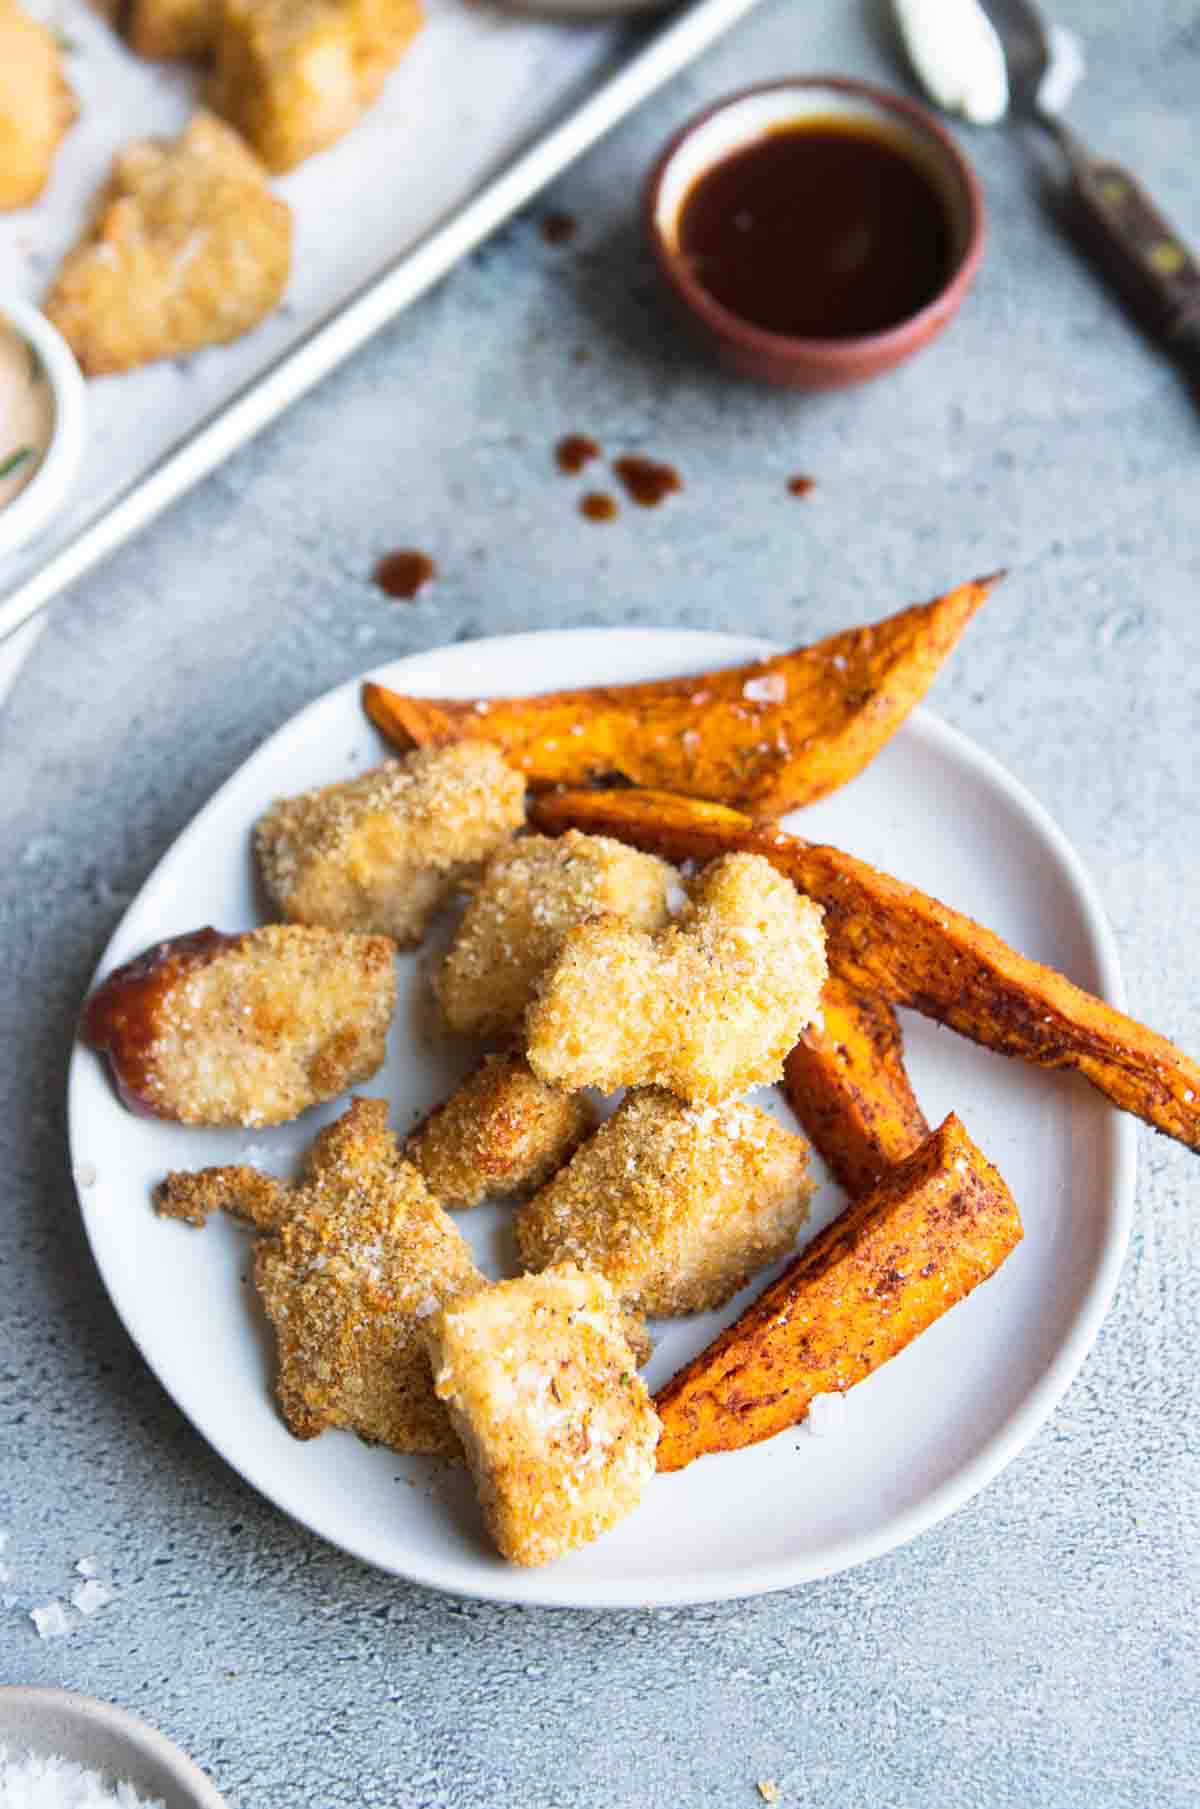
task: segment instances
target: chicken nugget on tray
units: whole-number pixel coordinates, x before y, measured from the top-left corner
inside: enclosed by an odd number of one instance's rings
[[[272,171],[286,171],[343,136],[376,99],[386,79],[419,30],[424,17],[420,0],[221,0],[214,38],[214,71],[209,96],[212,106],[236,125]]]
[[[626,1305],[651,1315],[676,1315],[720,1307],[758,1271],[789,1252],[808,1214],[813,1185],[807,1173],[808,1144],[761,1110],[742,1102],[695,1108],[659,1090],[632,1091],[561,1172],[516,1215],[516,1234],[521,1261],[531,1271],[569,1260],[604,1274]]]
[[[466,741],[444,750],[422,750],[388,761],[352,779],[276,801],[255,826],[255,847],[266,890],[284,918],[338,929],[382,932],[407,946],[420,940],[434,914],[469,873],[524,823],[525,782],[490,744]]]
[[[130,0],[123,22],[125,34],[132,48],[141,55],[151,59],[201,58],[211,50],[220,9],[220,0]]]
[[[269,1232],[255,1244],[254,1280],[279,1341],[278,1397],[284,1419],[294,1435],[305,1440],[337,1426],[397,1450],[460,1455],[444,1409],[435,1395],[421,1332],[422,1321],[458,1295],[485,1285],[467,1245],[411,1164],[402,1159],[387,1125],[387,1102],[360,1098],[315,1140],[299,1184],[293,1190],[245,1168],[211,1169],[193,1175],[171,1173],[155,1193],[158,1212],[195,1223],[216,1205],[265,1225]]]
[[[635,1508],[654,1472],[659,1423],[623,1332],[618,1304],[604,1279],[567,1263],[538,1275],[502,1282],[457,1299],[422,1323],[439,1398],[446,1403],[473,1474],[490,1532],[505,1558],[524,1565],[541,1565],[597,1537]]]
[[[673,867],[608,838],[568,832],[558,839],[529,835],[499,850],[488,863],[437,979],[437,992],[448,1024],[457,1031],[484,1033],[510,1030],[520,1022],[537,980],[558,955],[567,931],[599,912],[614,916],[641,930],[657,929],[669,920],[669,894],[678,881]]]
[[[108,975],[86,1005],[83,1026],[85,1039],[108,1056],[121,1097],[134,1109],[187,1124],[261,1126],[283,1123],[372,1075],[382,1064],[397,992],[392,943],[385,937],[347,935],[299,926],[270,926],[229,936],[208,928],[160,943]]]
[[[32,17],[16,0],[0,0],[0,211],[23,208],[35,201],[45,188],[57,146],[77,115],[74,98],[62,68],[62,51],[52,29]]]
[[[405,1143],[405,1155],[422,1174],[431,1191],[446,1207],[471,1208],[485,1200],[535,1191],[568,1160],[590,1127],[585,1101],[536,1079],[521,1054],[487,1055],[459,1088],[416,1127]]]
[[[571,1089],[658,1085],[692,1102],[716,1103],[753,1085],[779,1080],[787,1054],[818,1009],[826,969],[821,912],[761,857],[736,854],[712,862],[692,883],[689,901],[678,922],[652,935],[610,917],[594,918],[568,933],[557,962],[544,976],[527,1018],[527,1052],[531,1067],[542,1079]]]
[[[69,343],[87,376],[115,373],[237,339],[264,318],[279,302],[289,277],[292,231],[290,208],[270,191],[262,166],[233,130],[209,114],[199,111],[176,141],[134,140],[116,155],[112,173],[81,240],[66,256],[45,300],[45,312]]]

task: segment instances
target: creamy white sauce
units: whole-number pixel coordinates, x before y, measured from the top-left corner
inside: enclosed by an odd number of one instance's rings
[[[0,315],[0,509],[4,508],[26,488],[38,469],[52,437],[54,422],[54,401],[50,384],[32,345]]]
[[[1007,113],[1009,97],[1005,59],[1000,39],[977,0],[893,0],[893,8],[912,64],[930,98],[944,110],[958,113],[973,124],[989,125],[999,122]]]

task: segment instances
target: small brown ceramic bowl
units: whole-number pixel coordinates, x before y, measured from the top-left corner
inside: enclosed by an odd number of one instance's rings
[[[650,173],[644,197],[645,222],[653,252],[668,287],[707,346],[724,365],[740,375],[781,386],[818,390],[858,383],[894,367],[930,341],[958,310],[980,264],[986,235],[985,208],[978,180],[956,143],[924,107],[871,85],[838,76],[792,77],[733,94],[693,118],[672,138]],[[884,330],[850,337],[800,338],[765,330],[725,308],[702,287],[679,249],[679,224],[684,205],[695,184],[718,163],[765,134],[808,121],[862,122],[897,145],[934,184],[946,209],[951,235],[950,273],[943,287],[922,309]]]

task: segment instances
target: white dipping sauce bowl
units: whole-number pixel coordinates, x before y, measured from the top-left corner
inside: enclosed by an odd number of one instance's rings
[[[24,546],[50,525],[62,506],[78,474],[87,434],[86,384],[74,356],[63,337],[38,309],[19,299],[0,293],[0,315],[33,346],[43,366],[53,399],[53,422],[50,441],[35,474],[13,500],[0,510],[0,559]]]
[[[167,1809],[229,1809],[206,1775],[166,1737],[125,1711],[65,1689],[0,1687],[0,1746],[17,1755],[57,1756],[103,1774],[108,1783],[129,1782],[143,1799],[159,1799]]]

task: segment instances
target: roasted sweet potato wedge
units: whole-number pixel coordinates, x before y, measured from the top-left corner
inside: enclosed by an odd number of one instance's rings
[[[838,1183],[854,1198],[869,1191],[892,1165],[906,1158],[928,1134],[929,1127],[914,1094],[904,1065],[902,1035],[894,1008],[879,995],[858,992],[832,973],[823,988],[820,1020],[809,1025],[785,1063],[784,1088],[793,1110]]]
[[[364,684],[363,706],[383,736],[398,747],[445,743],[467,737],[492,739],[535,788],[557,784],[582,785],[607,777],[735,804],[762,820],[825,796],[861,772],[925,693],[980,605],[998,581],[998,575],[967,583],[928,603],[911,607],[876,624],[839,633],[813,645],[750,664],[662,681],[492,700],[430,699],[399,694],[373,683]]]
[[[698,1457],[760,1442],[802,1419],[816,1395],[845,1391],[889,1360],[998,1268],[1023,1236],[1020,1217],[1006,1185],[952,1114],[910,1156],[889,1171],[874,1190],[848,1206],[753,1304],[659,1392],[655,1403],[663,1425],[656,1463],[662,1471],[678,1470]]]
[[[709,860],[735,849],[760,853],[824,908],[828,966],[853,988],[880,994],[894,1005],[911,1007],[995,1051],[1047,1069],[1075,1068],[1111,1101],[1192,1148],[1200,1151],[1200,1067],[1166,1039],[1073,984],[1055,970],[1021,956],[994,933],[929,896],[833,846],[813,844],[754,823],[727,807],[668,794],[632,791],[551,793],[534,801],[534,821],[547,834],[573,827],[613,836],[672,859]]]

